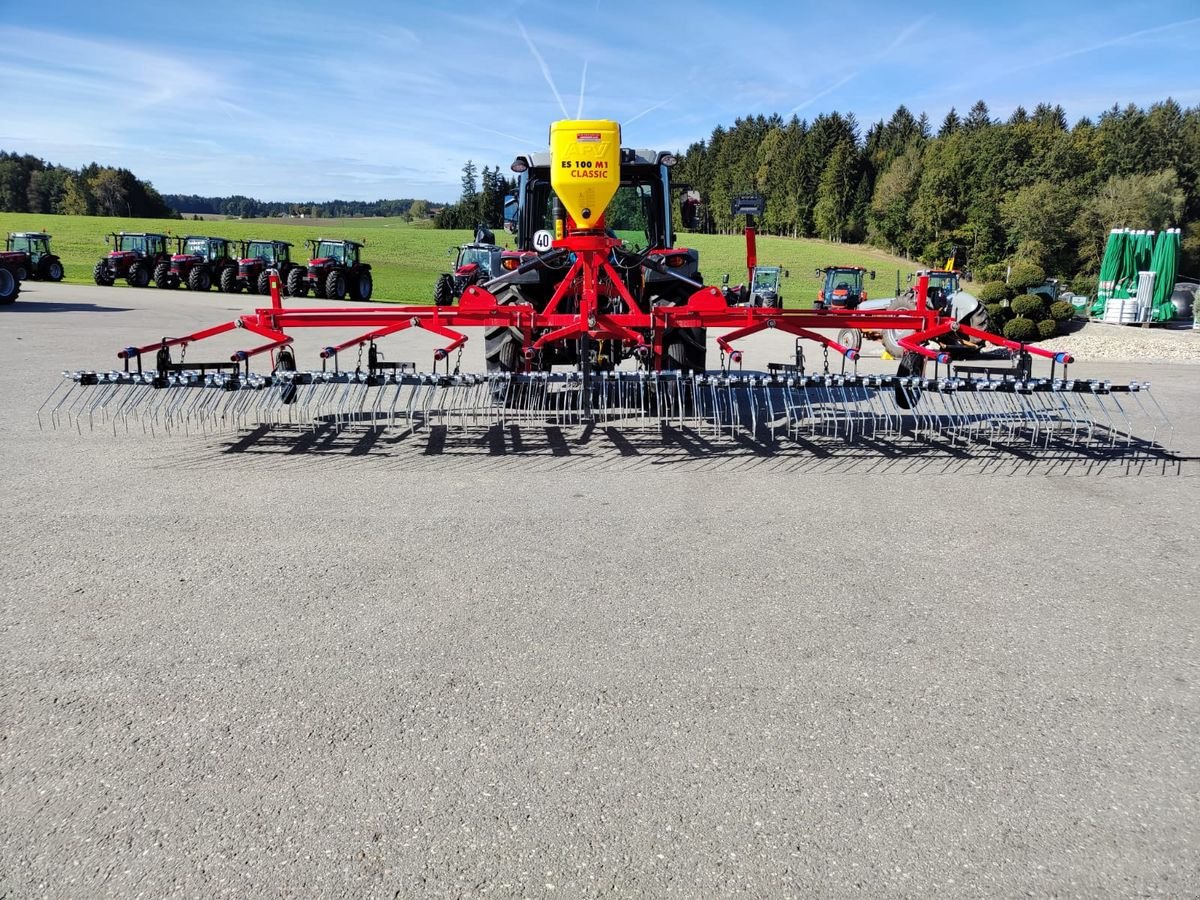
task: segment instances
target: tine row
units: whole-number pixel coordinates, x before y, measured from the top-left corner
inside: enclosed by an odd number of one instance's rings
[[[661,372],[430,374],[409,373],[283,372],[270,375],[188,372],[170,373],[64,372],[64,379],[38,411],[39,423],[53,427],[110,427],[114,432],[213,433],[263,426],[374,428],[402,425],[413,430],[438,425],[465,429],[509,424],[562,425],[593,422],[649,429],[690,428],[715,437],[747,434],[760,439],[943,440],[955,444],[1022,444],[1030,447],[1159,445],[1172,425],[1145,383],[1114,384],[1108,381],[957,377],[929,378],[876,375],[800,375]]]

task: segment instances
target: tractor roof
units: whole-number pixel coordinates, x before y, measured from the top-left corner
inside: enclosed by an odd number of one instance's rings
[[[666,151],[658,151],[643,148],[639,149],[621,148],[621,164],[623,168],[631,166],[640,167],[656,167],[662,165],[673,166],[676,160],[673,153]],[[551,152],[545,151],[518,155],[513,164],[513,171],[519,172],[525,170],[519,167],[524,164],[525,169],[535,168],[540,169],[548,169],[551,164]]]
[[[117,233],[120,236],[139,237],[162,238],[167,238],[168,234],[158,233],[136,232],[130,232],[122,231]]]
[[[268,239],[256,239],[253,238],[245,240],[247,244],[255,243],[256,244],[271,244],[275,246],[283,246],[292,247],[293,243],[284,241]]]
[[[319,238],[310,241],[313,243],[335,243],[358,247],[363,247],[365,244],[351,240],[345,239],[323,238]]]
[[[9,238],[50,238],[49,234],[45,232],[14,232],[9,234]]]
[[[183,238],[183,240],[203,240],[221,242],[228,242],[229,239],[220,237],[197,235],[188,235]]]

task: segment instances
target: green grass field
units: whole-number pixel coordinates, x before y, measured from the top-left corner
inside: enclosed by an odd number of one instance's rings
[[[92,267],[107,250],[103,236],[113,231],[169,232],[175,235],[204,234],[235,239],[282,239],[294,243],[293,258],[306,257],[305,238],[328,237],[366,241],[363,259],[373,266],[376,299],[412,303],[430,303],[435,278],[453,264],[446,248],[472,239],[468,231],[447,231],[387,218],[320,220],[234,220],[205,222],[0,213],[0,227],[6,232],[44,230],[52,235],[52,249],[62,258],[68,283],[92,283]],[[877,281],[867,283],[870,296],[891,296],[895,290],[897,269],[904,275],[916,268],[914,264],[866,246],[762,236],[758,240],[759,263],[781,265],[791,273],[782,288],[786,306],[810,306],[820,285],[813,269],[828,265],[860,265],[877,270]],[[734,284],[745,280],[745,240],[739,236],[680,234],[678,243],[700,251],[701,269],[708,284],[718,284],[726,272]],[[511,237],[499,231],[496,238],[511,247]]]

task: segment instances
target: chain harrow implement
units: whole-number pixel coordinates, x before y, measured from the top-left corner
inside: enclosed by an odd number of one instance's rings
[[[712,437],[747,435],[757,440],[880,442],[936,441],[959,445],[1143,449],[1157,446],[1171,423],[1145,383],[1071,378],[1071,355],[1022,344],[958,323],[945,311],[928,304],[927,278],[918,279],[916,310],[781,309],[730,305],[724,292],[687,279],[686,303],[652,305],[634,296],[617,267],[665,270],[652,255],[630,253],[604,229],[604,211],[620,180],[619,130],[615,123],[559,122],[552,128],[554,189],[567,211],[553,245],[517,270],[466,289],[456,306],[284,307],[276,274],[271,274],[271,306],[209,328],[118,351],[119,371],[70,371],[37,413],[43,426],[204,435],[264,426],[296,430],[410,428],[484,429],[507,425],[554,426],[592,423],[635,429],[687,428]],[[469,375],[450,365],[474,328],[520,334],[520,358],[510,367]],[[900,332],[905,353],[896,374],[858,374],[858,352],[826,336],[845,328]],[[684,370],[665,344],[665,336],[687,329],[717,329],[723,365],[717,372]],[[742,354],[734,342],[773,329],[797,338],[796,360],[761,371],[741,371]],[[548,303],[503,302],[496,295],[507,281],[536,264],[569,267]],[[384,362],[378,343],[412,328],[443,338],[427,373],[410,363]],[[965,364],[926,344],[953,333],[1007,349],[1015,362],[1005,367]],[[321,369],[298,371],[291,332],[308,328],[358,330],[357,336],[320,350]],[[215,361],[199,362],[185,358],[190,346],[236,330],[266,341]],[[542,352],[573,343],[580,363],[573,371],[540,371]],[[801,340],[821,346],[825,361],[822,372],[806,371]],[[351,372],[338,367],[339,353],[357,350],[359,362]],[[1034,377],[1032,359],[1047,361],[1049,373]],[[270,371],[251,371],[255,359],[270,359]],[[597,174],[575,181],[569,174],[582,168]],[[829,372],[829,353],[841,360],[841,371]],[[610,347],[603,366],[593,348]]]

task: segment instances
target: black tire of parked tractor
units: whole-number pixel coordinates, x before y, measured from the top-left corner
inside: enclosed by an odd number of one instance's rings
[[[923,377],[925,368],[926,357],[911,351],[906,351],[901,355],[897,373],[897,377]],[[896,404],[900,409],[913,409],[920,401],[921,393],[919,389],[913,388],[906,389],[898,385],[894,388]]]
[[[324,289],[325,298],[327,299],[340,301],[346,298],[347,292],[345,275],[340,271],[336,269],[328,273],[325,280]]]
[[[153,279],[155,286],[160,289],[169,289],[174,288],[176,284],[171,277],[169,263],[161,262],[155,267]]]
[[[257,281],[257,293],[265,296],[270,294],[270,275],[269,271],[265,270],[259,274]]]
[[[519,333],[507,326],[485,329],[485,349],[486,371],[490,373],[523,371],[524,365],[522,355],[523,339]],[[519,289],[512,285],[505,285],[495,295],[499,305],[506,305],[524,302],[524,298]]]
[[[29,280],[30,274],[23,264],[18,264],[11,272],[18,281],[22,281]]]
[[[238,278],[238,273],[236,269],[232,267],[228,267],[221,272],[220,288],[223,292],[233,294],[240,293],[241,289],[241,285]]]
[[[450,306],[453,302],[453,278],[448,274],[441,274],[435,284],[433,294],[433,299],[436,306]]]
[[[130,267],[126,280],[129,285],[134,287],[143,288],[149,285],[151,278],[151,273],[145,264],[138,262],[134,262]]]
[[[288,273],[287,286],[289,296],[296,297],[303,297],[307,296],[308,290],[307,282],[305,281],[306,271],[305,267],[297,266]]]
[[[44,256],[39,263],[39,278],[48,281],[56,282],[61,281],[64,276],[64,270],[60,259],[55,256]]]
[[[112,286],[114,282],[114,278],[110,274],[105,261],[101,260],[94,266],[93,273],[94,282],[99,286]]]
[[[845,328],[838,332],[837,342],[850,349],[857,351],[861,350],[863,338],[861,330],[852,328]]]
[[[189,290],[199,292],[207,292],[211,286],[211,277],[206,267],[202,266],[197,266],[188,274],[187,285]]]
[[[896,359],[902,359],[908,352],[898,343],[899,339],[913,333],[912,331],[881,330],[881,341],[889,354]],[[898,296],[887,308],[892,311],[901,310],[915,310],[916,306],[915,298],[907,295]]]
[[[360,301],[370,301],[373,291],[373,279],[370,271],[361,271],[354,280],[351,289],[351,296],[353,300]]]
[[[7,268],[0,267],[0,305],[6,305],[14,303],[19,295],[20,291],[20,281],[16,276],[15,272]]]
[[[325,282],[318,272],[308,283],[310,284],[314,298],[321,299],[325,299]]]
[[[670,328],[663,332],[663,368],[701,372],[705,371],[706,365],[707,335],[705,328]],[[648,301],[650,307],[684,305],[687,301],[687,296],[664,301],[660,296],[651,296]]]

